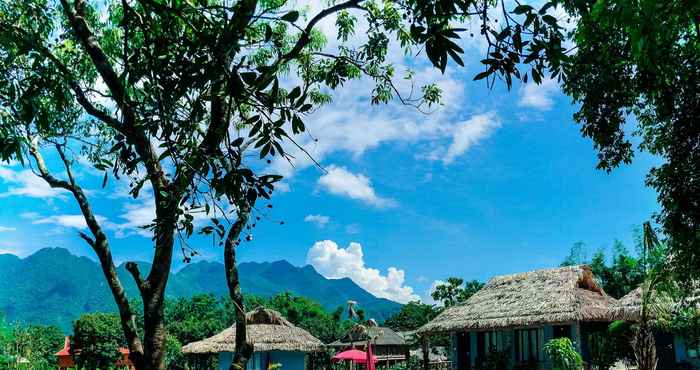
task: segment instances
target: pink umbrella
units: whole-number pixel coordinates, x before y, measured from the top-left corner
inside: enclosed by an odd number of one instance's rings
[[[371,341],[367,341],[367,355],[366,360],[367,366],[367,370],[375,370],[375,366],[374,366],[377,361],[376,356],[373,355],[373,353]],[[372,359],[372,361],[369,360]]]
[[[332,359],[333,362],[346,361],[350,361],[354,363],[362,364],[366,364],[369,358],[372,358],[371,364],[373,370],[374,365],[377,361],[377,357],[373,355],[369,357],[370,355],[366,352],[355,349],[352,349],[336,354]]]

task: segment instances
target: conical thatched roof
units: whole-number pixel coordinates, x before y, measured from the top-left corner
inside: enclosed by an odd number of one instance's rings
[[[246,313],[247,329],[247,340],[253,344],[254,351],[258,352],[271,351],[292,351],[313,352],[322,350],[324,344],[305,330],[295,326],[288,321],[277,311],[262,308]],[[201,353],[235,352],[235,324],[220,333],[204,340],[191,343],[184,346],[181,352],[190,354]]]
[[[358,330],[356,326],[349,330],[338,340],[327,345],[333,347],[347,347],[351,345],[362,347],[369,337],[373,338],[373,344],[380,346],[390,345],[393,346],[402,346],[406,345],[405,339],[389,327],[378,327],[370,326],[363,330]]]
[[[608,321],[611,315],[610,309],[615,300],[607,295],[596,282],[589,266],[573,266],[493,277],[484,287],[464,303],[447,309],[426,325],[419,329],[419,333],[439,332],[483,328],[498,328],[519,327],[549,323],[561,323],[575,321]]]

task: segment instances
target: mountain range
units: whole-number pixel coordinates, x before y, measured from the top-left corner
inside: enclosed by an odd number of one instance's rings
[[[57,325],[68,332],[74,320],[82,313],[97,311],[117,311],[98,263],[86,257],[79,257],[62,248],[45,248],[23,259],[11,254],[0,254],[0,313],[4,314],[7,321],[29,323]],[[345,305],[348,300],[355,300],[368,316],[381,322],[400,309],[401,304],[385,299],[375,297],[348,278],[328,279],[319,274],[312,266],[297,267],[284,260],[273,262],[249,262],[238,264],[242,287],[245,293],[268,297],[278,293],[287,292],[311,298],[330,310]],[[210,293],[220,297],[228,294],[224,276],[224,267],[222,263],[201,261],[189,264],[177,272],[172,274],[165,294],[170,298],[187,297],[201,293]],[[118,273],[129,297],[138,297],[137,289],[129,273],[120,264]],[[146,263],[139,263],[142,271],[148,271],[150,266]]]

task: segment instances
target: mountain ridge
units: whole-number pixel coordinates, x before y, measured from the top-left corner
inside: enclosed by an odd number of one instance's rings
[[[97,262],[87,257],[74,255],[64,248],[44,248],[23,259],[12,254],[0,254],[0,313],[4,314],[7,320],[39,324],[55,324],[68,332],[73,321],[83,312],[104,311],[115,311],[116,307]],[[245,293],[268,297],[278,293],[288,292],[313,299],[331,311],[345,305],[348,299],[356,300],[369,317],[382,321],[400,309],[401,304],[382,298],[378,298],[360,287],[350,279],[326,279],[310,265],[298,267],[285,260],[269,262],[245,262],[238,264],[241,284]],[[199,261],[187,265],[178,271],[172,273],[165,294],[171,298],[187,297],[197,294],[207,293],[222,296],[228,295],[223,264],[212,261]],[[138,297],[138,291],[123,262],[117,266],[117,272],[129,297]],[[148,271],[150,264],[146,262],[136,262],[143,271]]]

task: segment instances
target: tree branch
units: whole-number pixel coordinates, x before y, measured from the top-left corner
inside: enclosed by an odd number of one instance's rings
[[[134,279],[137,286],[143,297],[148,289],[147,282],[145,282],[140,273],[138,266],[135,262],[127,262],[125,265],[126,270],[131,274]]]
[[[103,272],[119,310],[123,330],[135,363],[140,363],[143,356],[143,348],[136,327],[135,316],[131,310],[125,291],[118,277],[107,238],[90,206],[89,202],[82,188],[75,182],[70,169],[70,163],[58,145],[59,154],[68,172],[71,183],[61,180],[52,175],[48,169],[38,147],[38,137],[30,138],[29,153],[34,159],[39,172],[39,176],[53,188],[62,188],[68,190],[72,193],[80,208],[87,225],[94,237],[93,239],[83,232],[79,233],[80,237],[88,243],[97,255]]]
[[[229,369],[232,370],[241,370],[246,368],[246,364],[248,360],[252,355],[254,349],[252,344],[247,341],[246,330],[246,316],[244,300],[242,295],[236,262],[236,254],[235,249],[239,239],[240,235],[248,221],[252,207],[246,202],[239,207],[238,218],[229,230],[225,243],[224,250],[224,258],[226,273],[226,279],[230,297],[234,305],[235,311],[236,327],[235,350],[233,361]]]
[[[306,26],[301,36],[293,48],[287,53],[282,56],[274,65],[278,65],[296,58],[301,52],[306,45],[311,41],[310,38],[311,33],[316,24],[326,17],[339,11],[352,8],[363,9],[359,4],[362,0],[351,0],[333,6],[323,10],[313,17]]]

